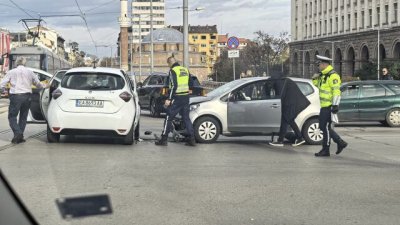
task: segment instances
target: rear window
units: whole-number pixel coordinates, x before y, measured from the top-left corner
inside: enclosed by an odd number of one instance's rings
[[[61,87],[78,90],[116,90],[121,89],[125,86],[125,82],[123,77],[114,74],[100,73],[67,73],[63,78],[61,83]]]
[[[391,84],[387,85],[388,88],[397,94],[400,94],[400,84]]]

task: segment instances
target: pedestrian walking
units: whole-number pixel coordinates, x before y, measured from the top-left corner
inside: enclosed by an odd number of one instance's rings
[[[281,100],[281,120],[280,127],[279,136],[276,142],[270,142],[269,144],[273,146],[277,146],[281,147],[284,146],[284,138],[287,132],[288,124],[292,128],[296,136],[295,142],[291,146],[298,146],[305,143],[303,136],[298,126],[295,121],[296,117],[306,108],[310,105],[309,101],[304,95],[299,88],[295,82],[288,78],[281,78],[279,79],[273,80],[275,89],[275,93],[280,96]]]
[[[23,134],[26,126],[27,118],[31,103],[32,85],[34,85],[39,88],[46,88],[48,85],[41,84],[37,76],[30,70],[25,67],[26,59],[23,57],[18,57],[16,61],[17,67],[7,72],[6,76],[3,79],[0,84],[0,89],[4,89],[7,84],[10,83],[9,108],[8,115],[9,124],[14,134],[14,136],[11,142],[17,144],[25,141]],[[19,114],[19,118],[17,118]]]
[[[168,144],[168,135],[172,130],[173,126],[172,122],[178,113],[181,115],[183,120],[189,136],[188,138],[187,145],[192,146],[196,145],[194,134],[193,126],[190,120],[189,115],[190,108],[189,105],[189,91],[191,82],[190,81],[190,74],[187,68],[180,66],[179,64],[173,56],[172,56],[167,59],[168,66],[170,67],[169,76],[170,85],[169,90],[170,91],[168,99],[165,101],[164,106],[168,108],[166,109],[167,115],[164,122],[164,127],[162,132],[161,139],[155,142],[156,145],[167,146]]]
[[[330,156],[330,151],[331,137],[336,144],[337,142],[337,149],[336,154],[340,154],[343,150],[348,145],[334,130],[331,126],[332,122],[332,115],[335,119],[339,110],[339,106],[341,94],[340,88],[341,80],[339,75],[333,68],[330,64],[333,59],[323,56],[317,55],[317,63],[319,67],[320,72],[317,76],[313,76],[313,84],[319,88],[320,102],[321,110],[320,108],[319,123],[319,127],[323,133],[323,137],[322,150],[315,154],[316,157],[325,157]]]
[[[381,80],[393,80],[393,76],[389,74],[389,72],[388,68],[384,67],[382,70],[382,76]]]

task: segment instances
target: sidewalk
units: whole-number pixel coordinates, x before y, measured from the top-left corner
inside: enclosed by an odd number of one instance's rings
[[[8,111],[9,100],[7,99],[0,99],[0,114],[1,114]]]

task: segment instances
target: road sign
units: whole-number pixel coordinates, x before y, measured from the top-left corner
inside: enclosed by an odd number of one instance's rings
[[[239,50],[228,50],[228,58],[239,58]]]
[[[229,38],[228,37],[227,43],[227,47],[230,49],[234,49],[238,48],[240,43],[238,38],[233,36]]]

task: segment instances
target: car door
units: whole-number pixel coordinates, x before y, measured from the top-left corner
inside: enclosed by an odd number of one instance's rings
[[[281,113],[281,108],[280,96],[275,95],[273,81],[267,80],[262,80],[247,84],[242,86],[231,93],[228,103],[228,129],[230,132],[247,133],[271,133],[279,130]]]
[[[42,113],[40,106],[40,93],[41,93],[43,89],[42,88],[32,87],[32,93],[30,111],[30,115],[34,121],[39,122],[45,121],[45,119]],[[52,77],[46,74],[38,72],[39,71],[33,71],[37,76],[40,82],[46,84],[48,84]]]
[[[52,98],[51,93],[56,89],[57,89],[60,83],[60,79],[56,78],[58,77],[53,77],[49,82],[49,88],[43,89],[40,96],[40,107],[43,117],[47,122],[47,114],[50,102],[51,102]]]
[[[142,107],[148,107],[149,105],[149,97],[146,91],[148,88],[148,84],[152,76],[149,76],[144,80],[142,84],[137,90],[139,98],[139,102]]]
[[[341,101],[340,101],[338,117],[340,121],[359,121],[360,119],[359,111],[360,91],[360,84],[350,84],[342,86],[341,91]]]
[[[394,93],[387,89],[383,86],[379,84],[363,84],[361,89],[361,93],[360,97],[359,106],[360,119],[364,121],[370,121],[385,120],[386,112],[390,107],[393,101],[389,98],[395,98]]]

